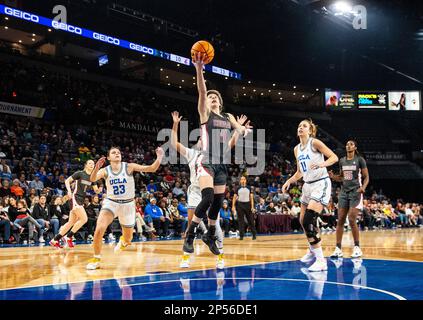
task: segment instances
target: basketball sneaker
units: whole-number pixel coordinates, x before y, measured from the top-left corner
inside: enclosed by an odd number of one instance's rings
[[[223,254],[219,254],[217,260],[217,269],[223,269],[224,267],[224,256]]]
[[[189,234],[187,234],[185,239],[183,247],[183,251],[187,253],[193,253],[194,251],[194,245],[193,247],[195,235]]]
[[[95,270],[100,268],[100,260],[101,262],[100,258],[93,258],[91,259],[90,259],[86,267],[87,270]]]
[[[309,272],[318,272],[325,271],[328,269],[326,259],[316,259],[316,260],[308,269]]]
[[[363,254],[360,247],[358,246],[354,246],[352,256],[351,254],[351,258],[357,258],[362,256]]]
[[[53,239],[48,243],[52,246],[58,249],[62,249],[63,247],[60,243],[60,242]]]
[[[309,248],[308,252],[299,260],[303,263],[308,263],[314,260],[315,256],[314,255],[310,250]]]
[[[123,236],[121,236],[117,245],[115,246],[114,251],[116,253],[118,253],[126,249],[130,244],[131,243],[125,243],[124,240]]]
[[[66,247],[73,248],[74,248],[74,244],[73,243],[72,238],[70,238],[66,236],[62,238],[64,239],[66,245],[68,246]]]
[[[202,237],[202,241],[208,246],[210,250],[213,254],[218,255],[220,254],[220,251],[216,244],[217,237],[215,236],[210,235],[210,232],[206,232]]]
[[[333,258],[341,258],[343,257],[343,253],[341,249],[338,247],[336,247],[334,251],[330,257]]]
[[[180,268],[189,268],[190,264],[190,259],[189,254],[184,254],[182,257],[182,259],[180,263]]]

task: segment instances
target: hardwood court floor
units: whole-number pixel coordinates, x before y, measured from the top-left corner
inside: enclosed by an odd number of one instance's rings
[[[181,254],[182,240],[167,241],[135,242],[128,250],[115,255],[113,249],[115,244],[104,244],[103,248],[101,269],[93,271],[85,270],[86,263],[92,256],[92,249],[90,244],[77,245],[74,249],[64,249],[60,250],[47,246],[15,247],[6,247],[0,248],[0,289],[5,289],[38,286],[55,285],[113,278],[117,279],[151,274],[210,269],[215,268],[216,257],[211,254],[208,249],[200,240],[196,240],[195,253],[191,259],[191,268],[180,270],[179,265]],[[233,238],[225,238],[225,267],[259,264],[267,262],[286,261],[299,259],[306,251],[307,245],[303,234],[287,234],[289,235],[258,236],[258,240],[254,241],[247,237],[243,241]],[[365,259],[379,259],[423,262],[423,228],[406,229],[368,231],[361,233],[361,245]],[[322,235],[325,256],[329,256],[334,248],[335,238],[335,233]],[[353,242],[351,232],[344,233],[343,249],[346,258],[350,256]]]

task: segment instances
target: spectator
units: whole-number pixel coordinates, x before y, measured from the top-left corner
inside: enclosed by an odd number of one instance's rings
[[[42,194],[39,199],[39,202],[35,205],[33,210],[32,215],[41,227],[40,229],[39,240],[40,244],[45,242],[44,236],[43,238],[44,232],[50,228],[49,213],[50,209],[47,204],[47,199],[46,195]],[[57,228],[58,230],[58,225]]]
[[[178,200],[173,198],[172,203],[169,207],[170,215],[172,219],[174,228],[175,228],[175,236],[179,236],[185,231],[187,223],[187,219],[179,213],[178,206]]]
[[[15,179],[14,181],[13,179],[13,185],[10,189],[12,194],[18,199],[22,199],[25,193],[25,190],[21,188],[19,179]]]
[[[178,196],[184,195],[184,192],[180,186],[180,184],[181,183],[177,182],[176,181],[175,186],[172,191],[172,192],[175,197],[180,197]]]
[[[12,227],[13,223],[11,223],[6,211],[4,209],[2,205],[0,203],[0,229],[5,229],[3,230],[4,232],[3,243],[9,244],[10,242],[11,244],[11,225]]]
[[[158,191],[157,185],[154,182],[154,180],[150,180],[150,182],[147,186],[147,191],[152,194],[153,194]]]
[[[145,216],[150,216],[153,222],[154,228],[154,229],[158,231],[162,230],[160,235],[162,238],[165,230],[167,234],[169,222],[165,217],[162,211],[156,204],[156,199],[152,198],[149,203],[146,207],[144,211]]]
[[[84,205],[87,215],[88,220],[87,221],[86,227],[88,235],[87,236],[87,240],[92,241],[95,229],[97,217],[98,217],[101,207],[98,195],[93,195],[91,203],[88,197],[85,198]]]
[[[264,199],[260,197],[257,205],[256,206],[256,210],[257,214],[265,214],[267,210],[267,205],[266,207],[265,201]]]
[[[188,222],[188,210],[187,206],[186,199],[185,197],[181,197],[180,201],[177,207],[178,210],[180,215],[184,217],[187,222]]]
[[[275,212],[277,212],[273,202],[270,202],[266,209],[266,213],[269,214],[278,214]]]
[[[229,236],[229,232],[230,230],[232,217],[231,216],[231,211],[228,205],[228,201],[224,199],[222,207],[219,212],[220,216],[220,221],[222,228],[224,231],[225,236]]]
[[[162,214],[165,219],[164,223],[161,225],[162,231],[162,232],[160,235],[161,238],[169,238],[168,230],[170,223],[173,223],[173,219],[167,206],[167,199],[163,198],[160,202],[159,204],[159,208]]]
[[[32,188],[36,190],[37,195],[40,195],[43,189],[44,189],[44,185],[42,181],[40,180],[40,176],[37,172],[37,174],[35,174],[34,178],[35,179],[30,182],[29,186],[32,190]]]
[[[39,243],[39,239],[38,235],[42,233],[42,228],[40,224],[31,216],[30,212],[27,207],[25,200],[20,200],[17,202],[16,213],[16,218],[14,224],[17,228],[22,229],[20,228],[28,224],[29,243]],[[9,217],[13,217],[10,213],[10,207],[9,210]],[[13,205],[12,200],[9,204]],[[16,205],[16,201],[12,198],[14,202]]]
[[[63,207],[63,202],[62,197],[58,196],[56,196],[52,198],[51,203],[49,209],[49,223],[52,227],[53,231],[54,236],[55,235],[59,233],[60,220],[65,212],[66,212],[64,208]],[[40,199],[41,201],[41,196]]]
[[[7,196],[11,196],[12,194],[12,192],[10,188],[9,180],[5,179],[2,182],[2,186],[0,188],[0,198]]]

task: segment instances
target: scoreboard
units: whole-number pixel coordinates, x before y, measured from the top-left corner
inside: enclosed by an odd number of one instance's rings
[[[326,109],[333,110],[385,110],[396,111],[400,110],[407,111],[421,111],[421,91],[343,91],[339,91],[328,89],[325,90],[325,103]]]

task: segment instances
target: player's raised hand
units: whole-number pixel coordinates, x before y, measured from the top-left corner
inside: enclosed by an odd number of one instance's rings
[[[106,156],[105,158],[104,156],[100,158],[96,163],[95,167],[98,169],[100,169],[104,164],[106,160]]]
[[[253,127],[254,126],[250,125],[250,121],[249,119],[245,125],[244,124],[245,129],[244,136],[245,137],[250,133],[252,132]]]
[[[247,116],[243,115],[239,116],[237,116],[237,120],[238,124],[243,125],[247,119]]]
[[[181,115],[179,118],[179,114],[178,111],[175,111],[171,113],[172,117],[174,123],[179,123],[181,121],[182,117]]]
[[[207,59],[206,55],[200,52],[197,52],[194,57],[192,61],[197,70],[199,68],[203,69],[203,68],[205,64],[206,59]]]
[[[158,158],[163,158],[164,154],[164,150],[160,147],[159,146],[156,150],[156,154]]]

